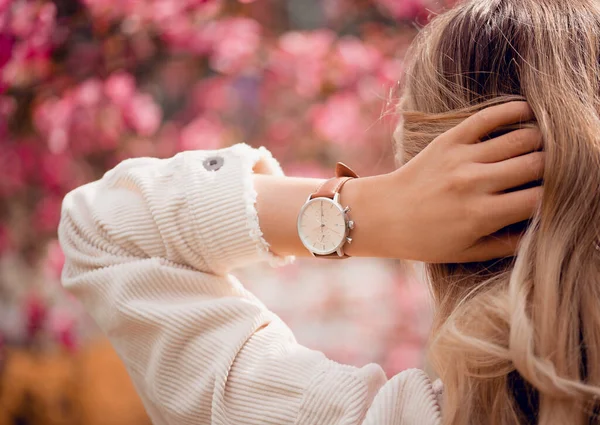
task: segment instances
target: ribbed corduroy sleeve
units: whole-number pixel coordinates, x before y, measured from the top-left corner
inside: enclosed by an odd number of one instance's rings
[[[408,375],[409,390],[419,402],[398,407],[395,398],[398,379],[388,382],[381,368],[375,365],[358,368],[336,364],[320,353],[299,345],[286,325],[227,272],[231,269],[262,260],[277,264],[289,260],[272,255],[262,237],[255,208],[256,195],[252,183],[253,168],[281,175],[280,167],[267,150],[237,145],[224,150],[185,152],[166,160],[144,158],[125,161],[99,180],[72,191],[64,200],[59,235],[66,259],[63,275],[63,285],[82,301],[87,310],[110,339],[123,361],[155,425],[170,424],[256,424],[288,425],[369,424],[388,425],[405,422],[378,422],[381,417],[399,418],[398,411],[418,412],[418,424],[435,424],[439,418],[431,417],[431,384],[425,379],[415,380]],[[390,410],[395,414],[381,416],[376,412]]]

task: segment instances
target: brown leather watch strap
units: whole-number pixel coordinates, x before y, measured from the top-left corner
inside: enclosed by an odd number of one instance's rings
[[[345,164],[339,161],[336,165],[335,173],[336,177],[349,177],[358,178],[359,176],[349,167]]]
[[[310,199],[321,197],[333,199],[336,193],[340,191],[343,185],[349,180],[353,178],[357,178],[358,176],[354,171],[344,164],[338,161],[335,172],[336,176],[326,181],[312,194]]]
[[[326,181],[311,195],[311,199],[318,198],[326,198],[333,199],[336,193],[340,191],[342,187],[347,181],[352,179],[352,177],[336,177],[330,179]]]

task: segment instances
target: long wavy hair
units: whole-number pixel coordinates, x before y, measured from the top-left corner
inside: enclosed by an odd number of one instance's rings
[[[397,160],[406,163],[439,135],[484,107],[513,100],[525,100],[531,105],[544,138],[545,164],[543,200],[533,219],[521,225],[527,229],[516,257],[483,263],[426,265],[437,312],[429,349],[431,364],[444,383],[443,422],[449,425],[512,424],[577,425],[598,423],[600,388],[600,253],[597,247],[600,219],[600,0],[468,0],[436,18],[421,31],[408,54],[397,141]]]

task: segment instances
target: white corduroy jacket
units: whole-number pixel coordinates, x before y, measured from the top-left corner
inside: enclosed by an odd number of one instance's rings
[[[320,425],[435,425],[441,423],[439,393],[422,370],[408,370],[388,380],[380,367],[372,364],[359,368],[338,364],[326,358],[324,354],[299,345],[288,327],[228,273],[234,268],[265,260],[275,265],[291,260],[272,255],[262,237],[255,207],[256,194],[252,182],[253,167],[262,160],[263,168],[274,174],[283,173],[268,151],[240,144],[223,150],[183,152],[170,159],[141,158],[124,161],[100,180],[81,187],[68,194],[64,200],[58,236],[67,259],[63,273],[63,285],[81,301],[114,346],[124,363],[155,425],[227,424]]]

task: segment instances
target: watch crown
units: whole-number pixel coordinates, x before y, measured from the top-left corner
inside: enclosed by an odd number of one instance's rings
[[[349,237],[347,237],[346,240],[347,243],[350,244],[351,244],[353,239]]]
[[[348,220],[348,227],[350,230],[354,229],[355,225],[354,221],[350,220],[349,222]]]
[[[348,213],[350,211],[350,207],[348,206],[344,208],[344,213]]]

